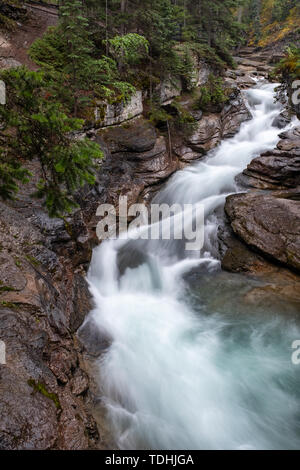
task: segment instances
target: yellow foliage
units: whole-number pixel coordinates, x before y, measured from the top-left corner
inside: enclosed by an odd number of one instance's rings
[[[258,44],[259,46],[264,47],[270,44],[281,40],[291,33],[295,32],[300,29],[300,7],[298,6],[294,7],[290,12],[288,17],[282,24],[277,21],[270,23],[272,16],[272,8],[275,0],[266,0],[263,9],[261,17],[262,35],[261,39]]]

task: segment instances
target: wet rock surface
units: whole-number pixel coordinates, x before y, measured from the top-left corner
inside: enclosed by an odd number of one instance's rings
[[[100,131],[96,137],[96,140],[104,151],[105,157],[99,176],[99,185],[102,189],[105,202],[118,206],[119,196],[127,196],[129,205],[137,202],[146,188],[165,180],[177,169],[177,163],[176,158],[173,159],[172,154],[167,147],[166,137],[157,135],[154,127],[141,117],[125,127],[111,128]]]

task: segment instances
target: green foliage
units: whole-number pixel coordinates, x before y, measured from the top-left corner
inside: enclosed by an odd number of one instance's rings
[[[295,34],[299,26],[300,14],[300,9],[299,0],[244,0],[244,5],[242,13],[242,19],[250,36],[249,44],[264,47],[274,43],[283,39],[291,34]]]
[[[38,65],[43,67],[47,69],[52,69],[60,71],[63,71],[67,59],[66,48],[66,44],[64,39],[60,33],[61,33],[60,29],[56,27],[50,27],[47,31],[42,37],[35,40],[31,46],[29,50],[29,55],[32,60]]]
[[[30,172],[21,166],[21,165],[16,159],[12,159],[8,162],[5,153],[1,148],[0,153],[0,197],[5,200],[9,199],[13,199],[15,194],[18,192],[18,183],[25,183],[29,181]]]
[[[171,105],[171,107],[175,112],[175,117],[173,121],[174,123],[174,130],[185,136],[189,136],[194,133],[197,127],[197,122],[191,113],[178,102],[179,101],[174,100]]]
[[[279,21],[279,22],[283,21],[287,18],[289,14],[291,9],[298,5],[298,0],[274,0],[272,10],[272,20],[275,21]]]
[[[23,68],[2,73],[7,86],[8,104],[0,109],[0,117],[3,127],[1,131],[0,172],[0,195],[4,198],[12,198],[16,194],[19,184],[27,181],[30,175],[26,168],[26,160],[36,159],[40,163],[42,178],[36,189],[35,196],[43,199],[50,215],[60,215],[70,211],[75,205],[75,195],[77,188],[86,183],[94,184],[94,161],[102,155],[97,145],[87,140],[73,140],[74,133],[81,129],[83,122],[76,117],[85,115],[86,107],[98,101],[113,103],[129,100],[136,89],[136,85],[148,90],[152,101],[155,96],[155,86],[165,78],[180,77],[186,90],[191,90],[195,82],[194,69],[195,57],[208,63],[217,75],[223,71],[227,64],[234,65],[229,50],[240,42],[244,26],[238,21],[234,12],[249,0],[202,0],[198,2],[187,0],[63,0],[60,4],[60,12],[58,25],[49,29],[42,38],[36,40],[30,48],[30,57],[41,69],[36,73]],[[150,119],[157,125],[167,123],[168,132],[192,133],[195,123],[193,117],[175,101],[167,110],[151,102]],[[207,85],[201,89],[201,107],[206,110],[219,108],[226,100],[221,81],[211,75]]]
[[[135,87],[128,83],[119,79],[119,73],[116,61],[112,58],[104,55],[98,59],[93,58],[91,49],[84,57],[79,55],[78,64],[75,68],[73,73],[70,71],[72,59],[68,54],[68,48],[66,44],[66,40],[61,33],[61,27],[56,28],[49,28],[46,34],[41,38],[36,40],[31,47],[29,53],[31,58],[46,71],[45,77],[49,79],[49,91],[53,97],[62,102],[70,109],[77,110],[89,104],[95,97],[99,99],[108,100],[111,102],[124,100],[126,102],[135,91]]]
[[[183,107],[179,101],[175,100],[169,105],[162,108],[158,103],[154,103],[150,106],[149,115],[149,121],[162,130],[167,123],[170,133],[176,135],[189,136],[196,130],[197,124],[195,119],[190,112]]]
[[[164,108],[155,103],[152,103],[152,104],[149,111],[149,121],[155,125],[156,126],[160,125],[169,121],[173,119],[172,115],[167,112]]]
[[[0,26],[7,30],[14,30],[17,25],[16,21],[20,19],[24,16],[24,11],[21,7],[23,6],[24,2],[23,0],[1,0],[0,5]]]
[[[1,134],[3,145],[1,156],[6,160],[9,170],[16,167],[17,173],[8,171],[6,167],[1,172],[1,185],[0,189],[2,197],[11,197],[13,192],[17,192],[17,180],[24,181],[28,174],[20,165],[19,161],[36,159],[40,162],[42,178],[38,185],[35,196],[43,199],[50,216],[57,216],[71,211],[76,205],[74,197],[77,188],[87,183],[94,184],[94,162],[96,158],[100,158],[102,154],[97,144],[88,140],[76,141],[72,140],[71,133],[80,130],[83,123],[81,120],[69,117],[64,112],[61,105],[48,99],[45,90],[45,78],[43,72],[34,72],[22,67],[1,72],[1,78],[5,81],[7,89],[7,105],[0,107],[0,119],[3,124]]]
[[[279,64],[276,68],[276,73],[281,74],[284,78],[287,77],[294,79],[300,78],[300,48],[296,46],[290,45],[286,50],[286,56]]]
[[[219,66],[225,62],[232,65],[232,59],[228,51],[234,46],[240,42],[244,32],[244,26],[236,18],[234,10],[247,0],[203,0],[197,2],[190,0],[122,0],[89,0],[87,4],[97,11],[103,22],[104,29],[101,36],[108,36],[108,43],[116,36],[116,30],[121,31],[121,37],[134,34],[143,35],[149,44],[147,71],[149,75],[161,79],[179,69],[185,68],[189,65],[187,61],[182,61],[182,56],[176,52],[178,44],[194,43],[198,45],[206,46],[208,55],[212,52],[214,62],[219,62]],[[101,35],[98,25],[92,19],[91,24],[94,29],[94,37]],[[188,79],[189,70],[184,69],[183,74]]]
[[[9,30],[13,30],[16,26],[16,24],[14,20],[5,15],[0,14],[0,25],[6,29]]]
[[[207,82],[205,86],[201,87],[200,92],[201,90],[201,95],[199,103],[201,109],[205,111],[219,111],[222,107],[222,106],[228,99],[224,91],[221,78],[216,78],[214,75],[210,74]]]
[[[149,44],[146,38],[135,33],[130,33],[123,36],[116,36],[108,41],[112,55],[118,60],[124,62],[129,65],[135,64],[148,53],[149,49]]]

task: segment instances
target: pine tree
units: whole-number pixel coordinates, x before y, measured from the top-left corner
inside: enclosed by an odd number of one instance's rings
[[[60,20],[60,31],[63,40],[66,45],[65,55],[66,57],[66,63],[64,71],[69,77],[69,84],[73,93],[74,103],[74,115],[77,116],[79,98],[81,90],[87,88],[88,77],[92,76],[88,72],[92,65],[91,60],[93,49],[93,44],[89,37],[88,20],[84,15],[83,9],[84,7],[82,0],[65,0],[60,7],[61,22]]]
[[[0,119],[2,123],[1,135],[2,147],[0,157],[0,193],[2,197],[10,198],[17,189],[17,181],[24,182],[29,175],[27,171],[21,166],[20,162],[35,159],[40,163],[42,177],[38,185],[35,196],[43,199],[50,216],[57,216],[71,211],[76,205],[74,197],[77,189],[86,183],[93,184],[95,180],[94,172],[96,159],[102,158],[102,152],[97,144],[88,140],[72,140],[72,133],[81,129],[83,121],[70,117],[65,114],[60,103],[50,100],[47,94],[47,84],[44,73],[29,71],[26,66],[1,72],[1,78],[6,82],[7,94],[7,105],[0,107]]]

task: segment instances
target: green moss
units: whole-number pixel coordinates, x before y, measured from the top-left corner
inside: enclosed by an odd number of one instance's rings
[[[0,305],[7,308],[13,309],[17,309],[19,307],[16,303],[4,301],[0,301]]]
[[[9,286],[3,285],[3,284],[0,280],[0,293],[4,292],[8,292],[15,291],[15,289]]]
[[[39,382],[37,382],[33,379],[29,379],[27,383],[28,383],[29,386],[33,388],[35,392],[39,393],[53,401],[54,405],[55,403],[56,408],[60,410],[61,408],[60,402],[57,394],[48,391],[43,383]]]
[[[20,268],[22,264],[21,263],[20,259],[16,257],[15,260],[15,265]]]
[[[26,255],[25,257],[29,263],[30,263],[34,266],[39,266],[40,264],[40,262],[34,258],[34,257],[30,255]]]
[[[291,76],[294,79],[300,78],[300,48],[295,46],[289,46],[286,50],[286,54],[285,58],[281,60],[281,61],[275,70],[276,73],[282,75],[283,78]]]
[[[15,29],[16,25],[16,22],[10,18],[1,14],[0,15],[0,25],[3,25],[5,29],[10,30],[11,30]]]
[[[65,217],[61,216],[61,220],[62,219],[64,223],[65,229],[71,238],[75,237],[74,236],[72,229],[72,227],[70,223],[69,223]]]

